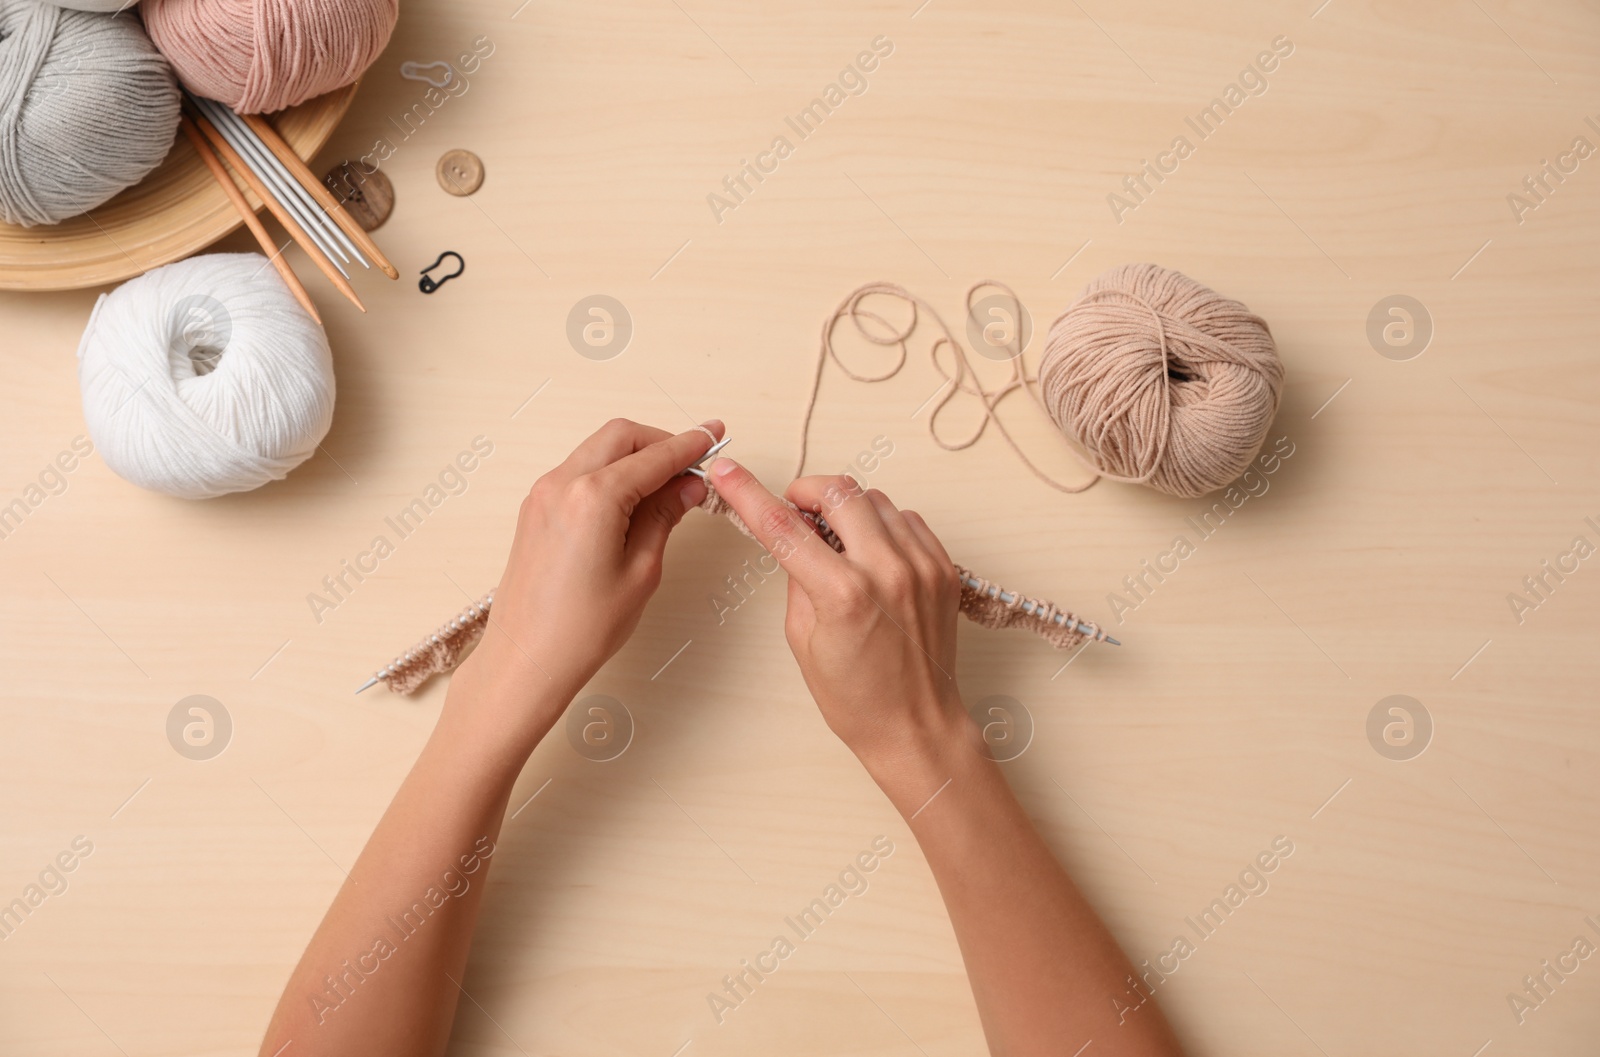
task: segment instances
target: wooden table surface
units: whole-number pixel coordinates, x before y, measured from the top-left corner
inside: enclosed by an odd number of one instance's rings
[[[894,380],[860,385],[829,366],[812,435],[813,469],[839,469],[879,438],[893,447],[869,482],[924,513],[959,561],[1107,623],[1125,645],[1061,655],[1031,636],[962,627],[959,679],[972,705],[1000,695],[1027,749],[1005,766],[1026,807],[1135,959],[1156,961],[1185,935],[1195,948],[1153,987],[1194,1054],[1592,1054],[1600,1027],[1600,962],[1567,956],[1580,936],[1600,946],[1600,653],[1594,646],[1600,607],[1600,372],[1594,357],[1600,250],[1600,17],[1589,4],[1519,0],[980,3],[477,2],[405,4],[401,25],[316,169],[387,146],[397,209],[377,236],[403,277],[360,276],[361,316],[290,249],[328,324],[340,388],[334,428],[312,461],[261,491],[195,504],[137,490],[90,456],[59,478],[44,471],[84,433],[73,355],[96,292],[0,296],[8,384],[0,395],[0,503],[23,496],[27,513],[0,541],[4,744],[0,785],[0,902],[23,897],[62,852],[75,868],[0,944],[0,1052],[21,1055],[250,1055],[292,965],[436,718],[444,680],[412,698],[352,691],[378,665],[496,581],[520,498],[533,479],[603,421],[619,414],[674,428],[721,416],[739,456],[775,487],[788,480],[821,320],[860,282],[901,282],[958,322],[967,285],[992,276],[1017,289],[1040,333],[1098,271],[1127,261],[1159,261],[1245,302],[1269,321],[1288,367],[1277,462],[1236,509],[1105,482],[1077,496],[1043,488],[993,433],[962,453],[934,445],[921,407],[938,384],[923,329]],[[967,1055],[984,1044],[938,891],[905,827],[817,715],[782,639],[782,584],[758,584],[735,610],[726,580],[760,551],[725,525],[695,513],[671,543],[666,579],[633,640],[588,688],[624,704],[635,728],[627,752],[605,763],[584,758],[559,728],[527,764],[500,844],[451,1052],[464,1055]],[[881,834],[895,853],[721,1025],[706,999]],[[573,306],[597,293],[624,304],[634,331],[620,356],[582,356],[566,335]],[[219,756],[191,760],[168,737],[169,713],[191,694],[220,702],[231,727]],[[403,541],[385,525],[480,436],[494,451]],[[401,134],[429,86],[398,75],[402,61],[455,61],[477,43],[483,57],[465,87]],[[1081,474],[1036,409],[1012,399],[1005,419],[1045,467]],[[875,66],[804,139],[787,125],[877,41]],[[307,600],[381,534],[395,551],[330,609]],[[475,151],[488,174],[473,197],[444,194],[433,167],[449,148]],[[707,199],[782,135],[793,150],[731,208]],[[1123,183],[1183,135],[1192,150],[1136,200]],[[465,274],[425,297],[415,274],[446,249],[465,257]],[[1262,887],[1244,870],[1279,837],[1294,849]],[[1201,139],[1189,123],[1233,84],[1235,107]],[[1235,908],[1213,935],[1189,924],[1233,885]],[[1534,1007],[1523,979],[1568,965]],[[939,424],[952,438],[976,420],[960,401]],[[870,348],[845,345],[857,371],[883,367]],[[1393,295],[1415,299],[1408,317],[1385,315]]]

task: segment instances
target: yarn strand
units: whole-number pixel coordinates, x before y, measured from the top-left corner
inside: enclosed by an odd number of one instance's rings
[[[991,421],[1011,449],[1033,475],[1054,490],[1074,495],[1092,486],[1102,471],[1069,444],[1067,449],[1095,476],[1080,484],[1061,483],[1041,469],[1030,459],[999,417],[997,407],[1004,398],[1017,389],[1026,389],[1043,411],[1044,407],[1024,370],[1021,348],[1011,360],[1013,375],[1004,385],[992,390],[982,385],[964,347],[934,306],[899,284],[878,280],[857,288],[844,298],[824,323],[811,394],[802,420],[799,457],[795,477],[803,476],[808,447],[809,431],[826,363],[830,358],[849,379],[870,383],[884,381],[897,375],[907,362],[909,339],[919,326],[921,312],[932,318],[940,332],[929,349],[930,361],[948,386],[931,408],[928,420],[928,435],[939,447],[953,452],[975,445]],[[899,352],[894,365],[879,375],[861,375],[847,366],[833,342],[839,320],[849,317],[860,338],[881,346],[898,346]],[[978,398],[985,414],[969,438],[951,443],[940,436],[937,427],[938,416],[959,391]],[[907,303],[911,318],[903,329],[897,329],[882,316],[861,306],[862,299],[875,295],[889,296]],[[986,278],[969,287],[965,296],[967,315],[972,318],[972,299],[979,290],[992,287],[1005,293],[1020,310],[1020,298],[1006,283]],[[939,359],[939,350],[946,345],[953,351],[954,371],[946,371]],[[886,328],[887,336],[874,333],[861,322],[863,318],[876,320]]]

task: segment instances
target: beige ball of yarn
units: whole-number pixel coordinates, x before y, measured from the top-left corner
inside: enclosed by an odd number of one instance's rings
[[[1243,305],[1174,270],[1144,263],[1123,265],[1101,274],[1050,328],[1037,374],[1041,401],[1058,426],[1087,452],[1089,460],[1109,479],[1149,485],[1173,496],[1198,497],[1227,485],[1250,467],[1279,408],[1285,371],[1266,322]]]

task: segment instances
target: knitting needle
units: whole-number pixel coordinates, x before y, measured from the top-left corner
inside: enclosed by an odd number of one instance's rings
[[[406,669],[411,662],[417,659],[418,651],[427,652],[431,646],[439,644],[441,631],[447,638],[476,625],[481,621],[486,628],[490,618],[489,614],[494,601],[494,592],[491,591],[483,598],[469,606],[426,639],[381,669],[354,693],[358,695],[372,686]]]
[[[706,480],[706,472],[700,467],[704,462],[722,450],[731,440],[731,436],[725,436],[722,440],[718,441],[705,453],[683,471],[680,475],[692,474]]]
[[[264,147],[232,111],[209,100],[198,100],[213,124],[235,149],[267,183],[281,203],[289,209],[346,278],[350,275],[339,262],[349,263],[356,250],[331,223],[321,216],[319,208],[301,193],[296,183],[279,168],[272,165]],[[369,266],[363,257],[361,262],[365,268]]]
[[[217,151],[240,175],[302,248],[333,285],[364,313],[365,308],[346,278],[337,271],[332,261],[323,254],[311,238],[289,213],[267,190],[261,179],[243,160],[222,135],[203,115],[198,114],[195,123]]]
[[[1070,629],[1077,633],[1114,645],[1122,644],[1093,625],[1070,619],[1067,614],[1059,611],[1050,618],[1050,622]],[[982,590],[986,597],[995,598],[1008,605],[1016,603],[1018,596],[992,585],[986,591],[978,580],[968,577],[962,580],[963,586],[975,590]],[[802,511],[802,516],[813,522],[819,533],[825,538],[835,534],[823,516]],[[1033,616],[1040,613],[1042,609],[1024,598],[1020,606],[1023,612]]]
[[[234,135],[236,146],[243,145],[245,155],[260,172],[272,180],[275,186],[281,190],[287,202],[297,207],[302,221],[313,234],[320,234],[325,251],[330,249],[346,263],[353,260],[369,271],[371,264],[322,206],[308,192],[305,187],[280,164],[254,130],[232,111],[213,103],[219,130]]]
[[[348,278],[350,274],[340,262],[348,263],[353,253],[364,267],[369,267],[367,262],[321,212],[320,208],[303,191],[271,158],[265,147],[248,127],[229,109],[213,101],[191,96],[195,103],[258,175],[264,179],[282,205],[289,209],[342,275]]]
[[[264,169],[258,153],[241,133],[235,123],[230,123],[225,115],[232,116],[231,112],[207,100],[189,96],[200,114],[243,160],[253,175],[263,182],[278,205],[292,215],[302,229],[342,275],[348,278],[348,273],[340,263],[340,259],[350,260],[343,250],[331,241],[326,231],[292,194],[277,177],[276,173]]]
[[[202,159],[268,257],[298,300],[320,325],[320,316],[303,285],[275,246],[253,210],[191,119],[186,114],[180,116],[180,125]]]
[[[1072,630],[1101,640],[1111,645],[1122,645],[1119,641],[1098,630],[1094,626],[1081,622],[1074,621],[1071,625]],[[987,597],[996,598],[1008,605],[1016,601],[1017,596],[992,585],[984,593]],[[1058,612],[1052,618],[1052,623],[1068,626],[1068,614]],[[982,589],[980,582],[973,578],[963,578],[964,586],[976,590]],[[1033,615],[1037,609],[1032,602],[1024,600],[1020,608],[1026,613]]]
[[[1074,631],[1113,645],[1122,645],[1119,641],[1107,635],[1095,626],[1074,620],[1069,621],[1068,615],[1058,611],[1051,618],[1051,623],[1070,628]],[[724,437],[683,472],[706,478],[705,472],[699,468],[704,461],[717,453],[730,441],[732,437]],[[1017,595],[992,586],[985,591],[987,597],[996,598],[1008,605],[1017,601]],[[821,514],[801,513],[814,523],[819,532],[826,538],[834,532]],[[1043,610],[1024,598],[1020,606],[1023,612],[1032,615]],[[980,582],[972,578],[963,578],[963,585],[974,590],[983,590]]]
[[[258,115],[243,115],[243,121],[256,133],[272,152],[334,220],[377,265],[390,279],[398,279],[398,271],[381,251],[371,237],[349,214],[342,205],[322,183],[318,181],[295,152],[282,138],[270,122]]]
[[[705,479],[705,471],[700,468],[701,464],[721,451],[731,440],[731,436],[726,436],[721,440],[717,442],[683,471],[678,476],[693,474]],[[372,677],[354,692],[358,695],[381,681],[381,673]],[[486,605],[492,605],[492,595],[489,601]]]

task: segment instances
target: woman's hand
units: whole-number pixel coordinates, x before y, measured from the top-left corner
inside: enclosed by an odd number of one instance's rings
[[[786,634],[808,686],[830,728],[846,743],[894,800],[902,779],[910,796],[919,788],[928,764],[964,741],[967,723],[953,673],[960,583],[952,561],[920,515],[897,509],[880,490],[864,490],[848,476],[813,476],[794,481],[785,494],[803,510],[821,514],[847,547],[843,555],[832,550],[802,518],[729,458],[718,458],[711,466],[711,482],[789,574]]]
[[[697,476],[678,476],[712,446],[707,430],[720,438],[724,427],[719,420],[677,435],[624,419],[613,419],[587,439],[561,464],[537,480],[521,507],[510,557],[498,587],[485,637],[458,674],[495,701],[511,701],[514,713],[499,720],[542,734],[576,693],[627,640],[660,581],[664,549],[670,533],[686,511],[704,498],[705,486]],[[463,695],[482,702],[484,694]]]

